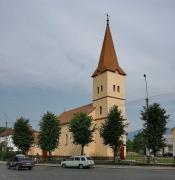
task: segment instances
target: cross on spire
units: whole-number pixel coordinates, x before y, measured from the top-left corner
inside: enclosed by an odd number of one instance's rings
[[[107,24],[109,24],[109,17],[110,17],[108,13],[107,14],[106,16],[107,20]]]

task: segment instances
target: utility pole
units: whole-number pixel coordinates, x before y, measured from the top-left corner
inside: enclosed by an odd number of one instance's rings
[[[146,74],[142,75],[144,76],[146,88],[146,99],[145,97],[146,104],[147,116],[147,120],[149,118],[148,115],[149,99],[148,101],[148,90],[147,81]],[[150,151],[146,146],[147,163],[149,164],[150,162]]]
[[[4,112],[5,120],[5,153],[7,150],[7,116]]]
[[[147,81],[146,74],[144,74],[145,83],[146,87],[146,99],[145,97],[146,104],[147,110],[149,105],[148,98],[148,92]]]

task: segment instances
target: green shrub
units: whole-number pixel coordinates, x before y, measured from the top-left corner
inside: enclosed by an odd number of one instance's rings
[[[1,151],[0,154],[0,160],[5,161],[12,159],[16,154],[15,152],[9,151],[10,152],[5,152]]]

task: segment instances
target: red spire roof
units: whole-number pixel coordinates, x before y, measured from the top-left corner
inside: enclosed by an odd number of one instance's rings
[[[116,72],[117,70],[119,74],[126,75],[126,74],[119,65],[115,51],[111,34],[109,24],[109,19],[107,14],[107,22],[105,35],[101,52],[99,63],[97,68],[93,74],[92,77],[94,77],[101,73],[105,72],[106,71],[111,71]]]

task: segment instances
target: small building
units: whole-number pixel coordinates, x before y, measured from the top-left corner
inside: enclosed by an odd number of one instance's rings
[[[167,134],[163,135],[163,136],[165,140],[166,145],[163,149],[163,153],[173,153],[173,138],[172,134]]]
[[[5,150],[5,148],[7,148],[11,151],[18,151],[18,148],[14,145],[12,137],[14,133],[13,130],[9,129],[5,130],[4,132],[0,133],[0,144],[4,145],[2,147],[4,148],[1,150]]]
[[[38,140],[39,134],[39,132],[35,130],[33,130],[33,133],[34,141],[31,147],[30,148],[30,149],[28,153],[29,157],[30,155],[33,156],[39,155],[42,156],[43,154],[43,153],[38,144],[39,138]]]

